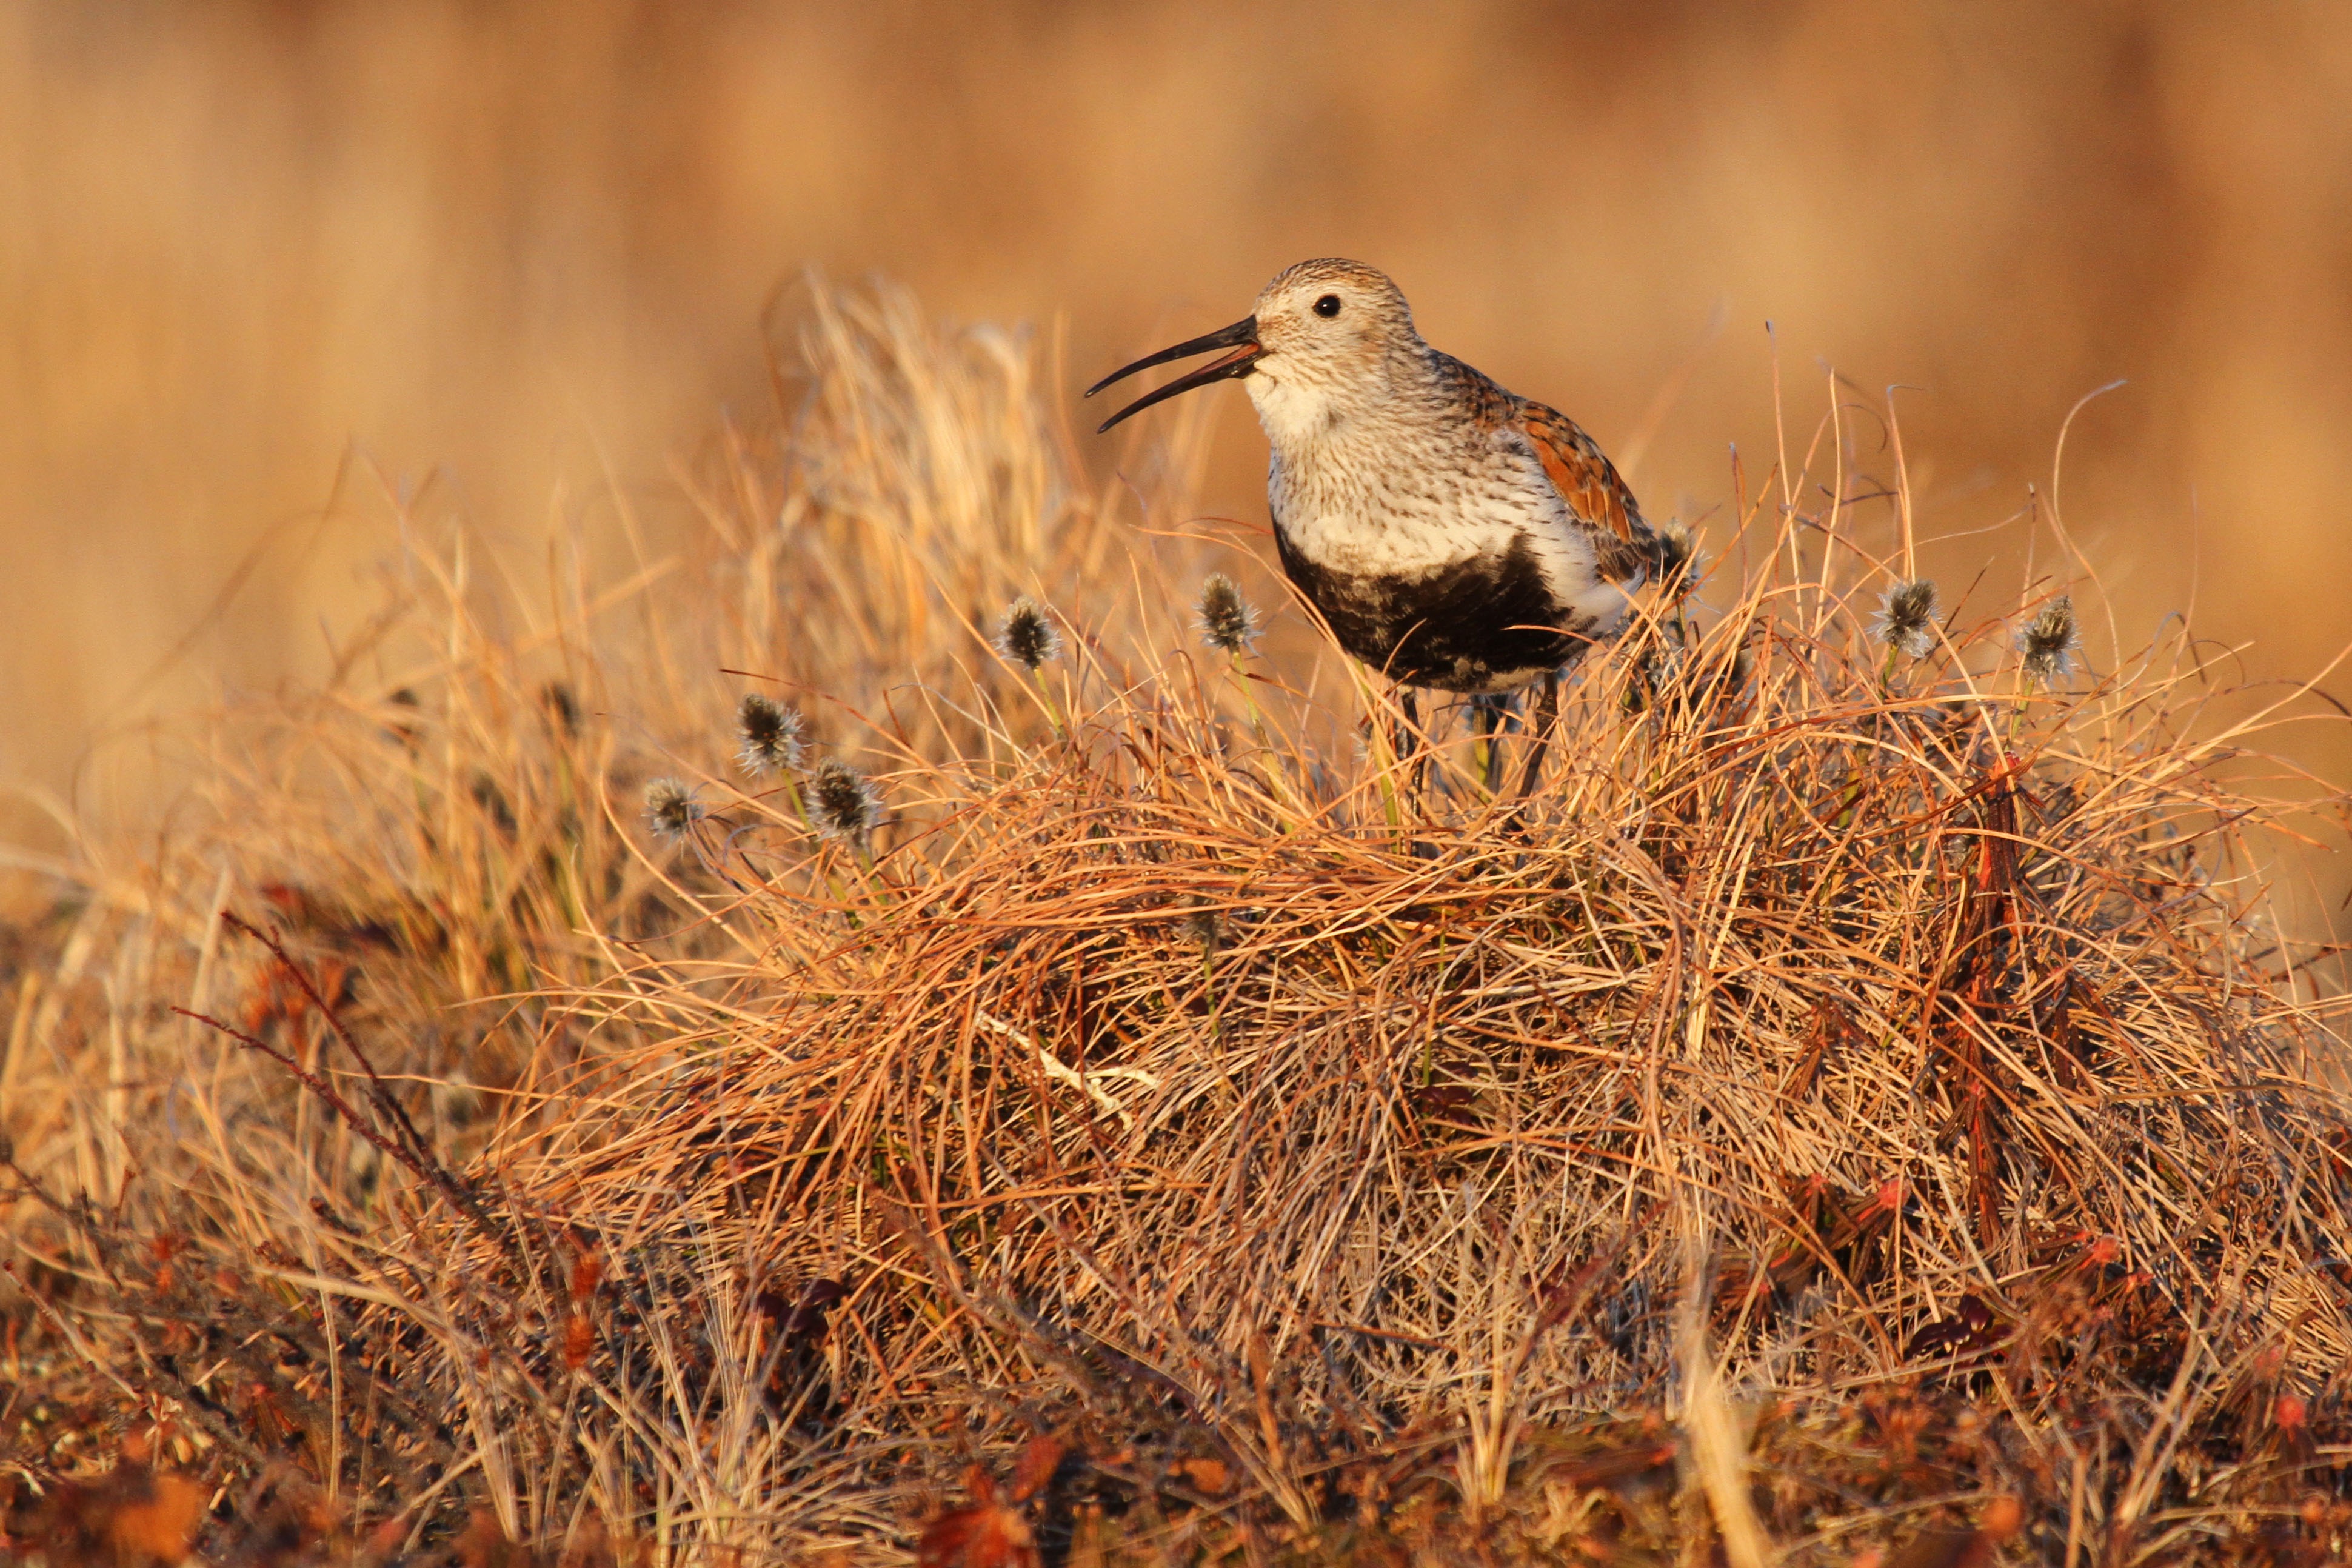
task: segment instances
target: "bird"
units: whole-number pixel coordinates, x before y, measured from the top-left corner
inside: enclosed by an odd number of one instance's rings
[[[1633,593],[1666,568],[1661,542],[1620,473],[1584,429],[1553,408],[1520,396],[1422,339],[1404,295],[1385,273],[1355,260],[1319,257],[1288,267],[1264,287],[1247,318],[1121,366],[1087,391],[1088,397],[1150,368],[1213,351],[1218,357],[1130,402],[1102,423],[1097,434],[1181,393],[1232,378],[1243,380],[1270,447],[1267,492],[1283,572],[1349,655],[1402,685],[1410,723],[1412,687],[1469,695],[1487,741],[1487,784],[1500,783],[1494,732],[1510,695],[1540,683],[1535,734],[1519,788],[1523,798],[1535,783],[1556,713],[1559,673],[1631,619]]]

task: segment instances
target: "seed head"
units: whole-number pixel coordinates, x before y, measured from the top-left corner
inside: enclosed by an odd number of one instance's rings
[[[2074,667],[2074,656],[2079,646],[2079,632],[2070,595],[2062,595],[2044,607],[2018,635],[2017,645],[2023,657],[2023,667],[2028,676],[2050,684],[2069,674]]]
[[[1635,659],[1622,695],[1622,704],[1627,713],[1643,712],[1668,696],[1684,677],[1686,660],[1685,650],[1675,645],[1654,643],[1643,647]]]
[[[1752,645],[1743,643],[1734,652],[1727,661],[1716,658],[1712,670],[1705,674],[1707,695],[1718,703],[1736,697],[1747,688],[1754,674],[1755,659]]]
[[[542,686],[540,693],[540,700],[550,720],[567,737],[576,737],[579,732],[581,716],[577,700],[570,686],[562,681],[550,681]]]
[[[1231,580],[1222,573],[1212,574],[1203,580],[1199,605],[1198,623],[1205,646],[1236,655],[1245,653],[1258,633],[1258,615]]]
[[[1896,581],[1886,594],[1870,630],[1893,650],[1914,658],[1924,656],[1933,645],[1932,626],[1938,608],[1937,587],[1931,580],[1919,579]]]
[[[404,686],[392,692],[385,701],[395,711],[385,726],[387,732],[404,747],[414,753],[420,744],[420,729],[413,716],[421,706],[420,699],[411,688]]]
[[[803,753],[802,716],[794,709],[785,707],[754,692],[741,697],[737,715],[740,739],[739,762],[745,772],[755,779],[798,768]]]
[[[644,800],[650,826],[658,837],[674,841],[682,838],[707,814],[688,786],[672,777],[655,779],[646,787]]]
[[[882,816],[879,793],[865,774],[836,759],[828,759],[816,769],[809,784],[809,807],[814,826],[825,837],[862,845]]]
[[[1696,531],[1678,518],[1672,518],[1656,528],[1654,547],[1660,583],[1679,598],[1704,571],[1706,559],[1698,544]]]
[[[1026,594],[1016,598],[1007,611],[995,646],[1010,660],[1033,673],[1059,657],[1063,647],[1062,634],[1051,621],[1044,606]]]

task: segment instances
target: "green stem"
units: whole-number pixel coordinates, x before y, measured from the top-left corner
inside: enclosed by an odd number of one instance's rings
[[[1051,725],[1057,743],[1066,745],[1069,738],[1068,729],[1062,708],[1055,700],[1048,686],[1044,667],[1041,664],[1029,672],[1034,685],[1039,701]]]

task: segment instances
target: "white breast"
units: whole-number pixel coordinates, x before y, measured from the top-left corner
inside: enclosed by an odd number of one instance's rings
[[[1531,451],[1485,430],[1354,420],[1322,425],[1309,439],[1286,415],[1297,412],[1276,388],[1263,397],[1254,377],[1251,388],[1272,446],[1267,488],[1273,514],[1293,549],[1328,570],[1360,576],[1411,578],[1431,574],[1477,557],[1501,554],[1524,536],[1563,606],[1613,625],[1623,615],[1624,596],[1599,580],[1590,549]]]

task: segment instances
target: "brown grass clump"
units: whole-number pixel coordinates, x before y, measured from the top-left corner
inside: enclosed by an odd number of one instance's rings
[[[2315,832],[2343,799],[2291,803],[2247,774],[2251,747],[2303,695],[2223,715],[2187,639],[2084,653],[2085,580],[2000,612],[1918,589],[1906,497],[1899,558],[1882,559],[1856,515],[1875,485],[1833,430],[1832,482],[1775,473],[1630,635],[1575,676],[1543,789],[1522,810],[1487,795],[1467,722],[1439,715],[1424,758],[1393,755],[1391,700],[1310,643],[1262,574],[1194,593],[1214,538],[1184,527],[1182,461],[1090,489],[1010,336],[939,336],[893,300],[820,306],[788,444],[732,442],[698,484],[714,549],[592,593],[570,568],[543,621],[491,632],[456,549],[422,555],[342,685],[303,703],[226,716],[191,774],[215,808],[143,853],[92,847],[85,902],[20,990],[9,1058],[14,1305],[16,1531],[70,1560],[54,1499],[122,1448],[223,1484],[209,1552],[268,1555],[234,1487],[303,1498],[300,1555],[810,1555],[977,1563],[1296,1558],[1801,1561],[2316,1561],[2345,1544],[2352,1436],[2352,1139],[2333,1090],[2332,1006],[2267,909],[2277,832]]]

